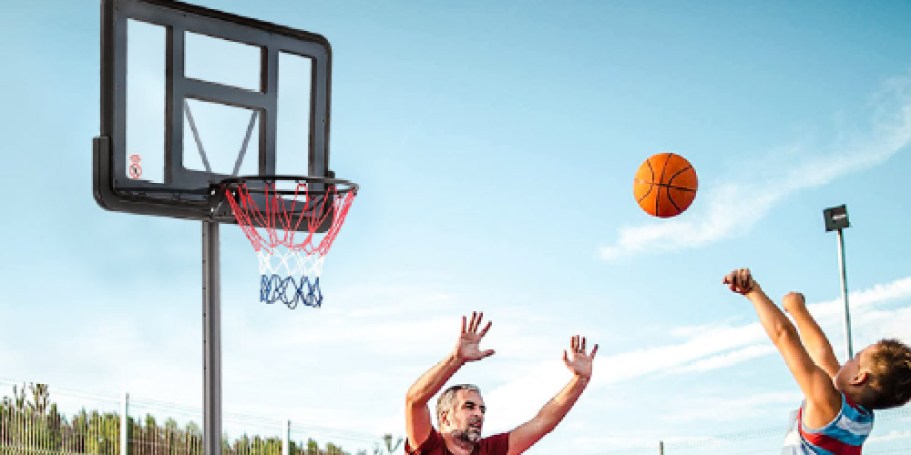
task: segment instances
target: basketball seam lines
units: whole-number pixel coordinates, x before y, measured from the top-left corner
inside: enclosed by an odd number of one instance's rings
[[[648,191],[644,194],[642,196],[637,202],[637,203],[641,203],[641,201],[648,197],[648,196],[652,191],[654,183],[653,184],[654,178],[654,169],[652,168],[651,161],[649,160],[645,160],[648,165],[649,170],[651,174],[651,178],[652,182],[646,182],[650,184]],[[647,183],[645,182],[640,182],[643,183]]]
[[[664,182],[664,174],[666,170],[667,166],[670,161],[675,155],[671,152],[665,159],[662,166],[661,175],[658,182]],[[660,187],[659,187],[657,196],[655,199],[655,206],[654,213],[659,214],[660,198]],[[668,199],[675,208],[675,209],[679,210],[679,208],[670,196],[670,192],[666,190]],[[663,184],[658,186],[664,186]],[[667,181],[670,183],[670,180]]]
[[[682,211],[681,208],[674,199],[669,189],[672,188],[679,189],[677,190],[694,191],[689,189],[676,188],[671,185],[674,179],[686,171],[692,169],[692,166],[688,166],[678,171],[668,179],[667,191],[668,198],[677,211]]]

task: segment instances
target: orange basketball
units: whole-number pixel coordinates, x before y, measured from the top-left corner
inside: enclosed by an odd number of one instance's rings
[[[696,172],[690,162],[681,156],[671,153],[660,153],[652,156],[642,163],[635,175],[633,189],[634,196],[637,202],[643,210],[653,216],[664,218],[673,217],[685,211],[692,203],[696,195],[698,184]]]

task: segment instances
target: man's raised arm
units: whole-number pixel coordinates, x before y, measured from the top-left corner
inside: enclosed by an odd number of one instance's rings
[[[592,362],[598,350],[597,343],[589,354],[586,353],[586,338],[577,335],[571,338],[572,359],[570,359],[566,351],[564,351],[563,360],[568,369],[572,372],[573,376],[567,384],[560,392],[544,405],[534,418],[513,430],[509,434],[509,446],[508,455],[517,455],[522,453],[555,428],[574,405],[590,381],[592,370]]]
[[[419,447],[431,433],[432,425],[430,410],[428,404],[429,400],[436,394],[464,363],[479,360],[494,354],[493,350],[480,350],[479,343],[491,326],[491,321],[479,330],[483,317],[483,313],[473,312],[470,321],[463,315],[461,333],[453,352],[427,371],[410,387],[406,395],[406,406],[405,410],[406,426],[406,436],[411,447]]]

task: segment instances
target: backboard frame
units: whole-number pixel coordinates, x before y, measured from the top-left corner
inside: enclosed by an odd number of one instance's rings
[[[331,178],[335,175],[329,168],[329,144],[332,52],[328,40],[322,35],[172,0],[101,0],[101,106],[100,135],[93,140],[93,192],[97,203],[105,209],[140,214],[234,223],[233,217],[216,215],[210,208],[210,186],[236,176],[188,169],[183,166],[184,104],[189,98],[259,111],[259,150],[263,150],[257,164],[259,175],[276,175],[276,125],[279,53],[288,53],[308,58],[312,61],[308,149],[308,171],[310,176]],[[132,179],[128,174],[126,143],[127,26],[129,20],[163,26],[167,33],[165,105],[164,184]],[[260,88],[256,91],[190,78],[185,75],[185,31],[260,47]]]

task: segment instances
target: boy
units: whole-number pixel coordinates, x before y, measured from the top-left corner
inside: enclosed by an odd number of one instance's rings
[[[826,337],[808,311],[802,294],[791,292],[783,297],[783,307],[795,320],[797,328],[762,290],[748,269],[736,269],[722,279],[732,291],[745,295],[753,305],[762,325],[780,353],[803,393],[804,401],[788,434],[782,454],[860,454],[862,445],[873,427],[873,410],[900,406],[911,400],[911,348],[897,340],[885,339],[867,347],[840,366]]]

